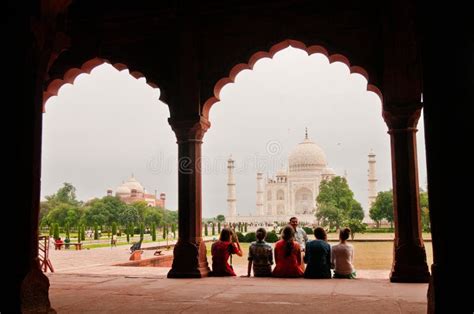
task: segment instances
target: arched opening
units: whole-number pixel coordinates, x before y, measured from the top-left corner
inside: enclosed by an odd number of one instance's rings
[[[285,199],[285,195],[283,190],[278,190],[277,193],[277,200],[283,200]]]
[[[341,55],[329,55],[323,47],[307,47],[298,41],[285,41],[272,47],[269,51],[255,53],[248,63],[235,65],[229,76],[217,82],[213,96],[203,105],[203,113],[213,124],[205,136],[203,156],[209,160],[220,160],[220,154],[232,154],[237,168],[266,173],[276,173],[289,154],[291,132],[299,126],[302,137],[305,126],[310,126],[310,133],[327,152],[328,156],[320,157],[327,163],[317,159],[306,162],[305,150],[301,154],[302,161],[290,162],[286,171],[293,172],[294,180],[288,178],[287,186],[293,184],[293,195],[289,195],[286,211],[281,215],[277,203],[269,205],[270,199],[266,198],[266,209],[274,208],[278,216],[306,215],[301,221],[314,225],[314,211],[317,207],[316,201],[321,181],[330,179],[336,176],[345,177],[349,182],[364,213],[367,223],[371,204],[368,177],[368,155],[371,149],[377,150],[377,169],[378,191],[390,190],[392,185],[390,137],[386,133],[388,128],[381,115],[382,95],[378,88],[371,84],[368,74],[360,67],[350,65],[348,59]],[[253,222],[264,219],[267,224],[277,217],[258,217],[258,211],[252,209],[255,205],[255,175],[240,170],[236,176],[237,198],[244,214],[237,207],[238,217],[228,217],[230,221],[244,221]],[[267,66],[283,59],[287,51],[292,51],[313,62],[292,72],[296,66],[296,62],[286,68],[282,66],[279,71],[271,72]],[[218,193],[212,193],[205,187],[212,177],[203,176],[203,211],[206,216],[206,208],[226,208],[212,204],[218,200],[216,196],[225,194],[224,185],[217,187]],[[385,276],[392,266],[393,243],[390,238],[385,244]],[[277,172],[277,180],[267,174],[267,195],[281,181]],[[323,65],[334,70],[334,76],[326,74],[325,79],[314,79]],[[225,182],[225,177],[218,178],[213,172],[211,185],[214,192],[218,182]],[[296,113],[298,106],[306,102],[310,103],[303,112]],[[418,138],[420,143],[417,147],[424,157],[422,133]],[[277,87],[272,90],[272,78],[285,77],[276,83]],[[425,164],[418,168],[422,170],[421,178],[426,177]],[[285,95],[285,91],[292,84],[298,86]],[[352,95],[347,90],[350,85],[357,91]],[[233,142],[231,138],[244,138],[249,140]],[[340,84],[329,93],[324,93],[336,84]],[[267,73],[258,79],[259,71]],[[311,66],[321,66],[316,70],[311,71]],[[412,279],[422,281],[427,279],[425,272],[422,279]],[[313,181],[307,178],[312,176],[320,179]],[[432,257],[430,247],[428,254],[430,261]],[[288,124],[297,121],[297,125],[288,126]],[[365,151],[356,153],[362,146]],[[323,101],[327,107],[318,105]],[[271,105],[261,109],[266,103]],[[295,137],[293,146],[298,143]],[[250,134],[245,136],[247,129]],[[266,215],[273,211],[267,210]],[[274,166],[269,170],[268,165]]]
[[[87,62],[79,69],[75,68],[66,72],[63,79],[52,81],[45,92],[45,103],[43,107],[42,187],[41,194],[40,229],[43,235],[70,241],[70,245],[61,246],[51,240],[49,258],[56,273],[67,274],[75,269],[84,274],[92,275],[99,273],[101,266],[119,274],[122,268],[114,265],[127,263],[131,257],[129,247],[138,243],[138,247],[156,246],[174,242],[177,238],[177,157],[175,137],[167,121],[169,114],[168,106],[160,101],[160,90],[152,83],[148,82],[140,72],[130,72],[124,64],[110,64],[105,60],[96,58]],[[173,253],[164,249],[159,258],[168,256],[165,264],[170,265]],[[141,257],[153,258],[153,251],[145,250]],[[58,228],[58,233],[50,232],[50,228]],[[53,275],[52,289],[56,289]]]
[[[306,188],[301,188],[296,191],[295,196],[295,213],[298,215],[304,215],[309,214],[314,212],[314,208],[313,193],[310,189]]]

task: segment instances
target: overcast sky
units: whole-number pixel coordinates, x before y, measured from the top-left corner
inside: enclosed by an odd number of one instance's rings
[[[367,81],[359,74],[350,74],[346,65],[337,62],[332,64],[321,54],[309,56],[303,50],[288,48],[275,55],[273,59],[261,59],[252,71],[246,70],[238,75],[235,84],[229,84],[221,91],[221,101],[214,105],[210,114],[211,127],[204,137],[203,152],[203,217],[211,217],[221,214],[227,215],[227,173],[226,164],[230,154],[235,161],[237,200],[237,211],[242,215],[255,212],[256,171],[272,177],[278,169],[287,169],[287,156],[304,138],[304,129],[308,128],[309,137],[325,151],[328,163],[339,176],[347,172],[349,185],[360,203],[367,211],[367,184],[368,154],[371,148],[376,155],[377,164],[378,191],[391,189],[390,143],[386,125],[381,116],[381,105],[378,96],[366,91]],[[119,72],[107,64],[94,69],[90,75],[80,75],[72,85],[68,84],[60,89],[58,97],[51,98],[45,106],[43,136],[42,197],[55,193],[63,182],[71,182],[77,189],[78,198],[84,200],[105,195],[107,188],[115,189],[133,173],[149,193],[167,193],[167,208],[177,210],[177,148],[175,136],[168,124],[169,111],[166,105],[158,100],[160,90],[151,88],[144,79],[136,80],[126,71]],[[417,135],[420,185],[425,189],[426,181],[423,122],[421,118]]]

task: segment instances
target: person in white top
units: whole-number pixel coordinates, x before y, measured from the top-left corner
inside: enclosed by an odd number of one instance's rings
[[[349,237],[351,231],[349,228],[345,228],[340,231],[339,235],[340,243],[331,247],[331,265],[334,270],[333,278],[343,278],[352,279],[356,278],[356,272],[353,266],[354,252],[354,247],[346,242]]]

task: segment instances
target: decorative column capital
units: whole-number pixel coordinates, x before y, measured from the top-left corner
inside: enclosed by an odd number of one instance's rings
[[[389,129],[389,133],[399,130],[410,130],[408,129],[416,130],[416,127],[421,114],[422,105],[420,103],[406,104],[401,104],[389,103],[384,106],[382,111],[382,115]]]
[[[202,116],[197,117],[179,118],[169,118],[168,121],[176,135],[178,144],[184,142],[196,141],[201,143],[205,133],[209,128],[210,124],[209,120]]]

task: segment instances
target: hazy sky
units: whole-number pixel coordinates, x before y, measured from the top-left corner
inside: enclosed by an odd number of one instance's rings
[[[261,171],[267,176],[273,176],[278,169],[287,168],[287,156],[304,137],[304,129],[308,128],[309,137],[325,151],[329,165],[340,175],[347,171],[349,184],[359,202],[367,209],[367,185],[368,153],[373,148],[377,162],[378,191],[391,189],[390,143],[386,125],[381,116],[381,105],[378,96],[366,90],[367,80],[358,74],[350,74],[346,65],[337,62],[332,64],[321,54],[309,56],[302,50],[288,48],[275,55],[273,59],[261,59],[252,71],[246,70],[238,75],[235,84],[228,84],[221,92],[221,102],[215,104],[210,113],[211,127],[204,137],[203,152],[203,217],[211,217],[221,213],[227,215],[226,160],[232,155],[236,168],[237,211],[242,215],[255,212],[256,171]],[[175,136],[167,122],[169,111],[166,105],[158,100],[160,90],[151,88],[144,79],[136,80],[126,71],[119,72],[106,63],[94,69],[91,75],[80,75],[73,84],[64,85],[57,96],[47,102],[44,118],[43,141],[42,197],[52,194],[65,182],[71,182],[77,189],[78,198],[82,200],[104,196],[108,187],[114,189],[133,173],[150,194],[156,190],[167,194],[167,208],[177,209],[177,148]],[[419,181],[423,188],[426,184],[426,171],[424,147],[423,122],[420,118],[418,140]]]

